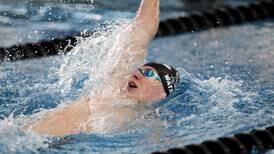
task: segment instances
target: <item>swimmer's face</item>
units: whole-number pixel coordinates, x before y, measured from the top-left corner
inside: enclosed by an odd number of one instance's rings
[[[137,70],[134,71],[128,81],[127,90],[127,96],[130,98],[135,99],[142,102],[151,102],[158,101],[166,97],[166,94],[163,86],[161,82],[155,78],[151,78],[145,77],[141,71],[137,69]],[[153,68],[148,66],[144,66],[140,69],[150,69],[154,71],[156,73],[157,71]]]

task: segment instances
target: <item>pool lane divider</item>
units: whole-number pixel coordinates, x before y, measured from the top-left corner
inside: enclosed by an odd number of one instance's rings
[[[264,19],[269,18],[274,18],[274,0],[266,1],[255,2],[250,4],[246,6],[240,6],[235,8],[227,7],[223,7],[202,12],[193,13],[188,16],[184,17],[178,17],[174,19],[169,19],[165,21],[160,23],[159,30],[157,36],[159,37],[166,36],[170,36],[187,32],[195,32],[205,30],[212,28],[223,27],[240,24]]]
[[[243,133],[237,134],[232,137],[222,137],[216,140],[211,140],[205,141],[200,144],[196,144],[186,145],[185,147],[181,148],[174,148],[167,150],[169,151],[161,152],[154,152],[151,154],[250,154],[255,152],[258,153],[264,153],[269,150],[274,148],[274,126],[272,126],[265,129],[259,129],[250,131],[252,132],[247,133]]]
[[[165,20],[160,22],[159,29],[156,38],[158,37],[171,36],[188,32],[196,32],[212,28],[222,27],[240,24],[274,17],[274,0],[266,0],[253,3],[246,6],[241,6],[233,8],[229,7],[225,7],[209,10],[203,12],[199,12],[193,13],[188,16],[179,17]],[[47,40],[36,43],[18,44],[8,48],[0,48],[0,62],[5,61],[12,61],[44,57],[53,55],[57,55],[60,53],[66,53],[70,51],[77,43],[76,37],[89,37],[94,33],[90,32],[83,35],[81,34],[74,36],[70,36],[63,38],[55,38],[51,40]]]
[[[64,53],[68,52],[73,49],[74,46],[76,45],[77,41],[76,37],[68,36],[70,37],[62,38],[55,38],[51,40],[41,41],[37,43],[18,44],[13,46],[9,48],[0,48],[0,62],[7,61],[26,60],[24,59],[39,58],[53,55],[57,55],[62,52]]]
[[[160,22],[159,30],[156,37],[170,36],[187,32],[195,32],[204,30],[212,28],[221,27],[239,24],[274,17],[274,0],[264,1],[253,3],[247,6],[241,6],[234,8],[226,7],[210,10],[204,12],[200,12],[194,13],[188,16],[180,17]],[[29,43],[20,45],[18,44],[13,46],[9,48],[0,48],[0,61],[10,61],[23,60],[25,59],[43,57],[53,55],[57,55],[60,51],[64,51],[68,52],[76,45],[77,41],[76,36],[71,36],[63,38],[56,38],[52,40],[48,40],[35,43]],[[87,37],[92,35],[92,32],[84,35],[76,35],[78,36]],[[70,47],[66,46],[70,43]]]

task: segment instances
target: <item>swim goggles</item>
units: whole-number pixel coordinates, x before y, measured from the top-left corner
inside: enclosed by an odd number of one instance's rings
[[[142,74],[143,76],[147,78],[156,80],[161,81],[161,79],[157,72],[156,72],[153,70],[149,68],[140,68],[138,69]]]

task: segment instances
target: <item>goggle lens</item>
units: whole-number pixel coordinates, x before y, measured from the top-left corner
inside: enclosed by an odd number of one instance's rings
[[[157,73],[153,70],[148,68],[141,68],[139,69],[141,73],[142,73],[144,77],[157,80],[161,81],[161,79]]]

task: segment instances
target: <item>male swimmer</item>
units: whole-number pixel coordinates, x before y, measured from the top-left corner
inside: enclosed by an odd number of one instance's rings
[[[176,85],[179,81],[179,73],[173,68],[165,64],[161,64],[156,62],[152,62],[144,64],[147,48],[150,42],[155,36],[157,32],[159,24],[159,10],[160,0],[142,0],[135,19],[123,29],[121,33],[117,36],[114,44],[109,52],[114,52],[119,50],[122,56],[111,72],[113,74],[109,76],[107,88],[104,95],[97,93],[97,95],[80,101],[61,108],[56,109],[50,112],[40,120],[25,127],[27,129],[29,129],[38,133],[53,136],[62,136],[81,132],[100,131],[99,125],[103,124],[95,120],[105,117],[109,117],[101,120],[106,123],[112,123],[114,124],[107,127],[115,127],[115,125],[123,125],[122,121],[125,121],[137,115],[137,114],[132,107],[113,107],[112,103],[114,99],[131,99],[137,104],[141,104],[153,102],[163,99],[167,96],[174,90]],[[135,65],[142,66],[130,74],[132,66],[137,66]],[[116,93],[118,95],[113,95],[112,93]]]

